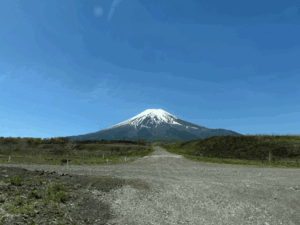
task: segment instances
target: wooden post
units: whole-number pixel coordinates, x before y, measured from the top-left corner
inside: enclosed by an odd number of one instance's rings
[[[269,152],[269,162],[271,163],[273,161],[273,157],[271,149]]]

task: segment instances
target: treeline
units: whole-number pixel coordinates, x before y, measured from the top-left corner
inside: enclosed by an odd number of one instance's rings
[[[179,148],[187,148],[192,150],[191,153],[196,156],[206,157],[225,158],[229,158],[249,160],[265,160],[266,157],[271,160],[277,158],[295,158],[300,157],[300,149],[299,138],[282,136],[265,136],[260,137],[256,136],[212,136],[214,137],[207,138],[203,140],[194,140],[185,142],[178,144]]]
[[[73,141],[79,144],[126,144],[141,145],[145,145],[149,144],[146,140],[142,139],[138,139],[137,141],[123,140],[107,140],[101,139],[103,140],[91,140],[77,141]]]
[[[49,144],[58,144],[65,145],[71,142],[79,144],[127,144],[140,145],[144,145],[151,144],[144,139],[138,139],[137,141],[121,140],[103,140],[105,139],[99,140],[94,140],[74,141],[70,141],[66,138],[62,137],[50,138],[43,138],[45,139],[37,138],[33,138],[27,137],[23,138],[17,137],[18,138],[10,137],[6,138],[2,137],[0,137],[0,145],[15,144],[17,144],[26,143],[30,145]]]

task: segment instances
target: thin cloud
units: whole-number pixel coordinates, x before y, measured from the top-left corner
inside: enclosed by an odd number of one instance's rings
[[[115,9],[119,4],[122,0],[114,0],[111,6],[108,17],[108,20],[109,22],[112,17],[115,11]]]
[[[122,0],[114,0],[112,6],[113,7],[117,7]]]

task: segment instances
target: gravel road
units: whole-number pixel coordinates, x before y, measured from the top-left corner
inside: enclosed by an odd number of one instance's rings
[[[108,224],[113,225],[177,225],[181,224],[190,225],[228,225],[246,225],[250,224],[259,225],[300,225],[300,169],[270,168],[257,168],[248,166],[230,165],[222,165],[192,161],[171,153],[158,146],[154,146],[155,151],[147,156],[130,163],[118,165],[84,166],[48,166],[14,165],[0,164],[7,166],[16,166],[29,169],[50,170],[72,174],[111,176],[118,178],[137,178],[149,185],[150,190],[136,189],[128,185],[104,195],[96,191],[92,191],[93,197],[110,204],[115,216]]]

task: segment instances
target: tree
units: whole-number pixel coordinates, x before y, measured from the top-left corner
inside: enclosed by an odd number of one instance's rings
[[[71,151],[73,150],[79,145],[75,143],[77,142],[72,141],[70,142],[68,142],[64,148],[66,149],[64,150]]]
[[[145,139],[142,139],[140,137],[137,141],[139,145],[146,145],[146,143]]]

